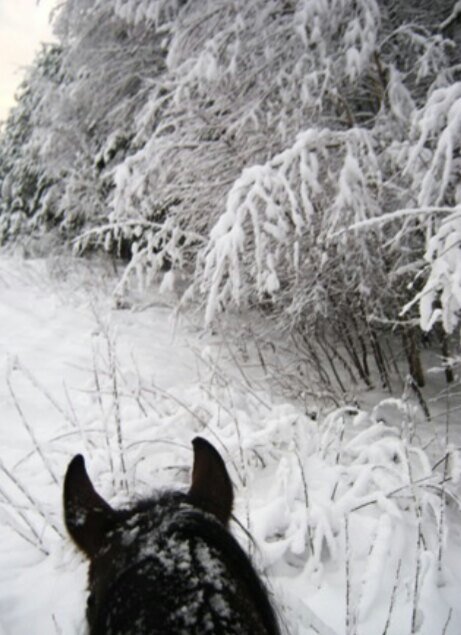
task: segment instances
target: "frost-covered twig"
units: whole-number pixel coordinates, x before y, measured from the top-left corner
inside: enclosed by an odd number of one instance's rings
[[[421,565],[422,551],[424,542],[421,505],[414,482],[411,461],[409,457],[408,445],[406,440],[404,440],[404,447],[408,473],[409,480],[417,523],[416,522],[417,530],[416,542],[415,561],[416,563],[413,586],[411,624],[411,634],[416,633],[419,628],[418,619],[418,610],[420,590],[421,580]]]
[[[78,417],[71,399],[66,382],[63,382],[63,387],[65,396],[68,404],[72,419],[74,423],[73,424],[78,431],[80,437],[84,448],[89,454],[89,443],[86,432],[87,432],[82,425]]]
[[[448,468],[449,456],[447,452],[445,456],[442,485],[441,483],[440,504],[438,523],[438,533],[437,531],[438,540],[437,563],[439,575],[442,575],[443,563],[443,557],[445,541],[446,519],[446,494],[445,483],[448,473]]]
[[[7,374],[6,381],[8,388],[10,394],[21,421],[32,442],[34,448],[41,460],[46,470],[55,484],[59,484],[59,481],[55,474],[50,462],[47,457],[36,437],[32,427],[29,423],[20,405],[11,383],[11,369]]]
[[[56,410],[66,421],[72,425],[75,423],[73,418],[62,407],[43,385],[28,368],[23,365],[18,358],[14,358],[14,370],[20,370],[29,381],[37,390],[43,394]]]
[[[93,376],[96,392],[96,398],[99,405],[103,427],[105,443],[107,451],[111,477],[112,475],[112,484],[115,492],[116,487],[115,478],[115,472],[108,427],[108,419],[104,407],[102,399],[102,391],[100,381],[95,348],[93,344],[92,350],[93,356]]]
[[[246,467],[243,454],[242,440],[240,434],[240,430],[237,418],[233,409],[227,405],[221,400],[219,403],[219,407],[223,409],[234,423],[239,442],[238,443],[241,468],[240,470],[237,464],[231,455],[228,455],[240,480],[244,487],[246,484]],[[225,449],[228,454],[230,454],[222,440],[207,424],[207,428]],[[211,399],[216,400],[216,398],[211,390],[204,386],[201,387],[208,395]]]
[[[451,607],[450,606],[448,613],[447,618],[444,625],[441,635],[446,635],[446,634],[448,631],[449,624],[450,624],[453,612],[453,608]]]
[[[143,387],[143,391],[151,394],[155,396],[160,394],[174,402],[190,414],[200,425],[202,429],[208,429],[208,421],[202,417],[186,402],[182,400],[173,393],[160,387],[159,384],[151,383],[149,387],[145,386]]]
[[[42,537],[39,534],[32,523],[27,516],[15,502],[11,498],[3,488],[0,484],[0,494],[22,520],[31,533],[33,538],[28,537],[22,530],[22,529],[15,524],[10,523],[11,527],[18,535],[45,555],[49,555],[48,549],[44,546]]]
[[[389,629],[396,599],[398,586],[400,582],[400,576],[402,561],[403,560],[399,559],[397,566],[393,588],[392,589],[388,612],[385,625],[383,631],[382,635],[388,635],[388,631]]]
[[[153,405],[148,403],[147,402],[145,406],[143,402],[145,398],[142,394],[142,389],[141,374],[136,360],[134,354],[131,354],[131,360],[136,372],[136,377],[137,383],[135,392],[134,397],[143,416],[147,418],[148,414],[147,407],[153,410],[155,409]],[[121,378],[124,382],[127,387],[128,385],[128,381],[121,369],[119,369],[119,373]]]
[[[356,223],[353,223],[330,235],[330,239],[335,239],[346,233],[360,230],[364,230],[394,222],[408,216],[417,218],[434,214],[451,214],[459,212],[461,209],[459,206],[450,207],[444,206],[426,206],[414,208],[404,208],[375,217],[363,220]]]
[[[345,603],[346,607],[345,618],[345,629],[346,635],[353,635],[355,627],[352,613],[351,596],[352,589],[351,588],[352,583],[351,576],[351,556],[352,558],[349,531],[349,519],[347,513],[344,519],[345,554],[345,584],[346,588]]]
[[[56,616],[53,613],[52,618],[54,627],[56,635],[63,635],[63,631],[60,625],[57,620]]]
[[[109,362],[109,367],[112,389],[112,396],[114,411],[115,427],[119,453],[119,458],[122,476],[121,484],[127,493],[129,493],[126,464],[125,465],[124,443],[122,428],[122,421],[120,403],[120,396],[118,388],[115,341],[110,338],[107,332],[104,332],[106,339]]]
[[[304,467],[300,457],[297,449],[295,452],[301,476],[303,487],[303,492],[306,509],[308,512],[310,508],[309,503],[309,499],[307,482],[306,480]],[[310,554],[312,554],[314,550],[313,543],[312,528],[309,522],[307,528],[307,535]]]
[[[53,521],[51,519],[40,503],[22,483],[20,479],[8,469],[6,467],[0,458],[0,469],[16,487],[36,511],[40,515],[47,525],[53,529],[60,538],[64,538],[63,534]]]
[[[243,486],[245,489],[248,485],[248,478],[247,465],[245,459],[243,445],[243,440],[238,417],[236,409],[233,402],[233,397],[232,390],[228,384],[227,390],[230,406],[228,410],[232,413],[232,420],[234,424],[236,432],[238,443],[238,449],[239,453],[241,474],[240,478]]]
[[[234,377],[232,379],[232,384],[236,387],[243,387],[245,391],[249,391],[262,406],[269,411],[271,407],[254,388],[251,381],[246,375],[237,358],[231,350],[230,346],[227,342],[225,342],[235,366],[243,377],[244,383]],[[217,377],[223,382],[224,386],[229,384],[229,380],[224,371],[211,357],[195,351],[201,363],[202,363],[211,371],[212,375]]]

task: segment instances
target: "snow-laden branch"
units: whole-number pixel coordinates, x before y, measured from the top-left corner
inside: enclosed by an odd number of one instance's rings
[[[418,186],[418,202],[421,207],[433,205],[442,205],[450,188],[456,187],[453,178],[459,167],[459,161],[457,157],[461,144],[461,82],[457,82],[452,85],[434,90],[424,107],[414,113],[413,130],[417,136],[417,142],[410,151],[405,169],[405,173],[412,176],[414,184]]]
[[[434,214],[448,214],[459,213],[461,209],[456,207],[426,206],[428,207],[408,208],[400,209],[380,216],[367,219],[354,223],[349,226],[344,228],[337,232],[330,235],[331,240],[337,238],[345,233],[360,230],[366,230],[373,227],[381,227],[385,225],[399,220],[405,217],[423,217]]]
[[[414,304],[418,303],[420,316],[420,325],[423,330],[429,331],[435,323],[441,321],[444,329],[448,333],[452,333],[458,325],[461,313],[461,210],[460,208],[446,219],[429,242],[428,248],[425,254],[425,259],[429,266],[429,274],[423,289],[402,309],[402,314],[408,311]]]
[[[344,133],[337,133],[327,130],[310,129],[299,135],[294,145],[264,164],[245,169],[236,181],[227,196],[226,209],[211,231],[208,244],[201,257],[203,268],[200,273],[201,290],[208,294],[206,321],[212,320],[218,308],[232,300],[237,306],[243,297],[253,292],[260,298],[275,296],[281,288],[281,280],[299,278],[302,268],[302,259],[309,258],[307,248],[331,239],[335,234],[335,230],[346,223],[359,224],[378,212],[375,197],[380,187],[380,177],[370,138],[366,131],[357,129]]]

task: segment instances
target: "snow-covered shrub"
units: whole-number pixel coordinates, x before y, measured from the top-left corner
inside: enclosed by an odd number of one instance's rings
[[[414,113],[413,120],[413,126],[416,142],[409,151],[409,155],[405,171],[413,177],[413,186],[418,192],[417,204],[422,207],[452,204],[458,204],[460,196],[460,187],[459,180],[460,164],[459,153],[461,141],[461,82],[456,82],[452,85],[437,88],[430,94],[426,104]]]
[[[459,156],[461,148],[461,84],[457,82],[451,85],[438,88],[431,93],[426,104],[413,115],[413,132],[416,142],[409,150],[405,171],[411,176],[418,205],[421,211],[420,217],[426,236],[426,251],[424,256],[428,273],[424,286],[407,308],[418,301],[421,329],[428,331],[440,320],[446,333],[452,333],[459,321],[461,302],[460,216],[461,194],[459,179],[461,172],[461,162]]]
[[[300,331],[302,355],[318,366],[319,360],[327,358],[340,392],[347,391],[340,376],[345,369],[353,383],[363,381],[369,385],[374,381],[374,374],[367,362],[368,355],[374,359],[381,383],[390,386],[378,332],[396,326],[400,307],[407,297],[406,285],[411,281],[415,254],[422,241],[414,231],[415,219],[405,219],[406,229],[393,244],[385,238],[402,226],[400,219],[383,229],[379,223],[384,208],[393,200],[394,192],[385,181],[385,165],[393,156],[383,156],[373,132],[360,127],[346,131],[312,128],[299,135],[294,144],[265,163],[245,169],[228,194],[225,211],[211,231],[208,243],[199,255],[196,282],[202,294],[207,295],[206,318],[208,324],[224,308],[231,304],[245,307],[257,304],[269,307],[283,329]],[[402,335],[405,341],[410,337],[402,326]]]
[[[379,214],[380,174],[371,138],[365,130],[356,129],[346,132],[310,129],[298,136],[296,143],[263,165],[247,168],[233,185],[227,197],[226,209],[210,233],[210,239],[203,255],[203,271],[199,271],[202,291],[208,293],[206,320],[211,321],[217,311],[231,300],[238,305],[253,295],[260,301],[271,298],[275,304],[280,293],[284,297],[289,312],[309,307],[312,312],[319,310],[311,300],[313,295],[328,294],[330,259],[338,256],[331,237],[345,245],[343,259],[347,259],[347,236],[340,237],[344,228]],[[301,295],[306,299],[300,308],[296,307]],[[354,294],[356,285],[351,284],[349,291]],[[358,267],[361,258],[354,254]]]
[[[429,332],[436,322],[441,322],[444,330],[447,334],[451,334],[458,325],[461,313],[461,210],[454,212],[441,221],[436,232],[429,240],[428,248],[425,255],[428,271],[427,279],[421,291],[404,307],[404,311],[408,310],[413,304],[418,303],[421,329]]]

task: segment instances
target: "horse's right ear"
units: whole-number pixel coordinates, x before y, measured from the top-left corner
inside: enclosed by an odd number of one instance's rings
[[[64,482],[64,517],[67,530],[78,547],[83,550],[88,557],[92,558],[100,548],[108,531],[113,527],[116,514],[110,506],[95,490],[86,471],[84,459],[82,455],[76,455],[69,464],[67,470]]]
[[[191,486],[188,495],[189,500],[195,505],[205,511],[212,514],[225,525],[229,523],[233,504],[233,487],[223,460],[217,450],[207,441],[199,436],[192,440],[194,455]]]

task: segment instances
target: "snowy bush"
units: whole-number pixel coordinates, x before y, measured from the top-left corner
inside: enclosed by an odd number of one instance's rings
[[[428,271],[427,279],[422,289],[403,310],[407,311],[416,301],[419,305],[420,323],[422,330],[429,331],[438,322],[442,323],[444,331],[449,334],[453,333],[459,322],[461,307],[461,266],[460,243],[461,239],[460,212],[454,212],[438,224],[439,226],[434,235],[429,239],[427,251],[425,255]]]
[[[418,190],[418,205],[422,207],[446,204],[450,201],[453,205],[459,201],[459,184],[456,178],[459,172],[459,160],[458,155],[460,143],[461,123],[461,82],[456,82],[452,85],[435,89],[429,96],[427,103],[419,110],[414,113],[413,122],[413,127],[416,133],[416,144],[410,149],[406,170],[413,178]]]
[[[288,290],[289,313],[294,310],[302,294],[304,298],[300,311],[309,305],[314,313],[317,309],[311,298],[315,294],[329,291],[328,271],[330,258],[336,256],[331,239],[346,226],[355,224],[379,213],[380,174],[370,138],[366,131],[357,129],[342,133],[313,129],[301,134],[293,146],[276,156],[264,165],[247,168],[234,184],[227,197],[226,210],[210,233],[210,239],[203,255],[204,263],[200,281],[203,291],[209,293],[206,320],[211,321],[217,309],[232,300],[236,304],[253,293],[260,302],[271,297],[276,303],[277,295],[283,290]],[[323,288],[321,292],[316,290],[316,284]],[[354,293],[355,285],[351,285],[350,291]]]
[[[446,333],[452,333],[458,323],[461,305],[460,284],[460,243],[459,206],[461,202],[459,179],[461,164],[459,160],[461,124],[461,84],[457,82],[452,85],[434,90],[424,107],[415,113],[413,125],[417,142],[409,153],[406,170],[413,178],[426,233],[427,247],[425,257],[427,263],[428,275],[424,286],[415,299],[419,303],[421,328],[429,331],[436,322],[441,321]]]

